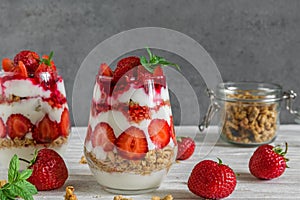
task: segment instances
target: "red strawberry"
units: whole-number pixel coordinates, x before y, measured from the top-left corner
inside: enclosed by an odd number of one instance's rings
[[[281,176],[284,172],[287,166],[286,161],[287,163],[288,159],[284,157],[287,152],[287,151],[288,146],[286,142],[286,147],[284,152],[280,146],[274,146],[267,144],[259,146],[255,151],[251,157],[249,163],[249,169],[252,175],[260,179],[272,179]]]
[[[60,131],[63,137],[67,137],[69,135],[70,131],[70,119],[69,110],[66,108],[65,108],[61,116],[60,129]]]
[[[131,160],[138,160],[144,158],[145,155],[148,151],[148,146],[146,137],[144,132],[138,128],[133,126],[131,126],[122,133],[117,139],[115,143],[117,147],[117,149],[119,153],[123,158]]]
[[[175,145],[176,143],[177,145],[176,135],[174,125],[173,118],[174,117],[170,116],[170,134],[172,139]]]
[[[160,149],[165,147],[165,146],[169,144],[170,138],[170,127],[165,119],[155,119],[151,121],[148,127],[148,132],[150,136],[151,141],[153,142],[156,147]]]
[[[231,168],[226,165],[222,164],[222,162],[219,158],[219,163],[211,160],[204,160],[198,163],[194,168],[188,180],[188,187],[190,191],[199,196],[206,199],[217,199],[224,198],[228,196],[232,193],[235,188],[236,184],[236,178],[235,174]]]
[[[14,57],[14,64],[17,65],[18,65],[19,61],[22,61],[24,64],[26,68],[28,73],[30,76],[34,74],[35,70],[37,69],[39,65],[40,59],[38,54],[32,51],[28,50],[24,50],[20,52]]]
[[[6,137],[6,130],[5,125],[1,117],[0,119],[0,138],[2,138]]]
[[[99,68],[98,75],[113,77],[113,71],[111,69],[106,63],[102,63]]]
[[[132,69],[137,66],[140,65],[140,58],[133,56],[129,57],[127,57],[122,59],[117,63],[117,67],[114,72],[114,82],[116,83],[124,74]]]
[[[177,139],[178,145],[177,157],[175,158],[178,160],[185,160],[191,157],[194,152],[195,148],[195,143],[193,139],[189,137],[181,137]]]
[[[36,158],[34,158],[30,167],[28,168],[33,170],[32,174],[27,180],[34,185],[39,191],[56,189],[62,187],[68,177],[68,170],[65,163],[63,159],[58,153],[53,150],[45,148],[38,151]]]
[[[33,125],[32,124],[30,120],[26,117],[20,114],[13,114],[9,116],[6,123],[7,127],[7,132],[10,138],[12,139],[16,138],[23,139],[27,133],[31,131]]]
[[[5,72],[9,72],[14,68],[14,64],[13,61],[8,58],[4,58],[3,60],[2,58],[2,67]]]
[[[55,121],[51,121],[48,115],[49,114],[46,114],[43,119],[39,122],[34,131],[32,136],[37,142],[38,143],[50,143],[59,137],[58,125],[57,124]]]
[[[97,124],[92,134],[92,146],[94,147],[99,146],[103,147],[103,150],[107,152],[110,151],[112,151],[114,147],[114,143],[116,139],[114,132],[110,125],[104,122],[99,122],[101,123]]]

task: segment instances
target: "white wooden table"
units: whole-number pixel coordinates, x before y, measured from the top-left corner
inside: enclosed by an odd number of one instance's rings
[[[300,199],[300,125],[282,125],[274,144],[284,143],[285,141],[289,143],[289,150],[287,156],[290,160],[288,163],[289,167],[281,177],[267,181],[258,180],[249,173],[248,164],[249,159],[256,147],[240,147],[229,144],[221,140],[214,141],[218,136],[216,127],[209,129],[207,135],[198,133],[197,127],[176,127],[178,136],[185,134],[193,137],[196,133],[197,146],[195,154],[190,159],[173,165],[167,177],[164,181],[159,189],[150,193],[139,195],[123,195],[126,197],[130,197],[136,200],[151,200],[151,196],[159,196],[163,197],[170,193],[176,199],[201,199],[189,191],[187,187],[187,181],[193,166],[201,160],[206,159],[210,159],[217,160],[217,157],[221,158],[223,162],[229,165],[235,172],[239,174],[237,178],[237,185],[235,190],[227,199]],[[39,192],[33,199],[64,200],[65,186],[70,185],[75,186],[75,193],[79,200],[99,199],[108,200],[112,200],[115,195],[104,191],[91,174],[87,164],[79,164],[80,159],[83,154],[83,143],[85,135],[85,128],[72,128],[72,135],[68,149],[64,157],[69,170],[69,177],[64,187],[53,191]],[[0,167],[0,179],[7,178],[7,171]]]

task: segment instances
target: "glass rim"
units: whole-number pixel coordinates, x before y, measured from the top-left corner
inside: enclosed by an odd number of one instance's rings
[[[283,98],[283,94],[281,85],[273,83],[259,82],[224,82],[226,83],[222,83],[218,84],[217,89],[216,98],[220,100],[235,102],[239,101],[240,102],[272,102],[281,101]],[[250,97],[248,98],[244,97],[246,96]]]

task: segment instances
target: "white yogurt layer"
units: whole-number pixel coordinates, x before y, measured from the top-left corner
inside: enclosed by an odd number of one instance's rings
[[[151,188],[155,189],[155,188],[159,187],[162,181],[165,177],[167,173],[166,169],[160,171],[154,172],[148,175],[141,175],[129,173],[109,173],[102,171],[96,169],[92,167],[90,167],[91,170],[99,184],[107,188],[107,189],[118,190],[145,190]]]
[[[5,124],[6,122],[8,117],[12,114],[21,114],[28,118],[31,122],[32,124],[36,124],[39,121],[48,113],[49,117],[52,121],[56,121],[59,123],[61,119],[61,115],[65,107],[67,107],[67,104],[63,105],[62,108],[55,108],[57,107],[52,108],[48,103],[44,101],[40,98],[32,98],[30,99],[24,99],[16,102],[8,103],[1,103],[0,106],[0,116]]]

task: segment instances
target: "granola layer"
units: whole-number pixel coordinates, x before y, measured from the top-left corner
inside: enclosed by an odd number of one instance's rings
[[[125,173],[131,173],[143,175],[147,175],[153,173],[151,172],[159,171],[164,169],[169,170],[174,160],[174,148],[168,146],[162,149],[158,149],[150,150],[143,159],[139,160],[128,160],[123,158],[118,154],[112,151],[108,152],[106,158],[103,160],[97,159],[93,152],[89,152],[84,148],[85,155],[90,166],[102,171],[110,173],[114,172]]]
[[[26,138],[24,139],[20,139],[16,138],[12,140],[13,139],[4,138],[0,138],[0,149],[9,148],[13,148],[28,147],[32,147],[39,145],[39,146],[42,145],[45,147],[59,147],[67,143],[68,139],[68,138],[60,136],[61,137],[59,137],[51,143],[49,144],[37,144],[35,140],[33,139]]]

